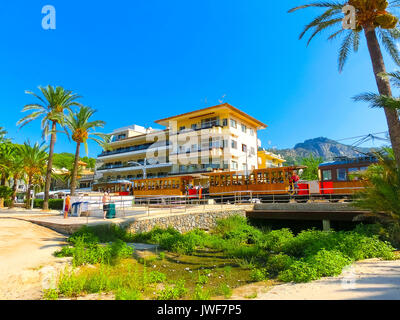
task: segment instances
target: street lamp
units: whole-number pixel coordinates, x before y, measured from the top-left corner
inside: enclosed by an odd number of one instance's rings
[[[135,165],[140,166],[142,167],[143,175],[143,179],[147,179],[147,158],[144,159],[144,163],[143,165],[135,161],[129,161],[126,163],[131,164]]]

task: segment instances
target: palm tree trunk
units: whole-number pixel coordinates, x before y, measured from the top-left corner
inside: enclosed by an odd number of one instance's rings
[[[9,208],[14,208],[14,200],[16,196],[17,192],[17,185],[18,175],[14,175],[13,179],[14,181],[12,191],[12,195]]]
[[[364,30],[367,41],[368,48],[372,62],[374,72],[378,90],[381,95],[392,96],[391,86],[389,80],[381,78],[378,74],[387,72],[386,70],[380,46],[376,35],[375,28],[371,27],[365,27]],[[398,114],[397,110],[392,109],[388,108],[383,108],[386,116],[389,132],[390,137],[398,169],[400,167],[400,123]]]
[[[31,204],[30,203],[31,196],[32,182],[32,177],[29,177],[28,182],[27,198],[26,209],[30,209]]]
[[[52,129],[50,147],[48,161],[45,184],[44,197],[43,210],[48,210],[49,194],[51,182],[52,168],[53,160],[54,148],[56,141],[56,129],[57,123],[53,121],[52,124]]]
[[[70,188],[71,192],[71,196],[74,196],[75,194],[76,185],[79,163],[80,145],[82,143],[77,142],[75,157],[73,172],[71,180],[71,186]]]

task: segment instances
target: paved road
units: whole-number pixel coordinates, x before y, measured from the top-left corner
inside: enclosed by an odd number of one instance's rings
[[[43,227],[24,221],[12,219],[6,219],[0,218],[0,299],[39,299],[41,295],[42,287],[47,287],[54,277],[57,271],[66,263],[66,259],[56,259],[51,253],[61,248],[65,243],[66,237],[58,233]]]

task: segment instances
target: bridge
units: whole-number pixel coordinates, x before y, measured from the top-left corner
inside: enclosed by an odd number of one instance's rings
[[[327,231],[330,230],[330,221],[363,221],[372,216],[371,212],[359,209],[352,206],[351,203],[319,203],[315,202],[313,203],[269,203],[255,204],[253,209],[246,211],[246,217],[255,219],[274,220],[291,220],[314,221],[322,221],[323,229]]]

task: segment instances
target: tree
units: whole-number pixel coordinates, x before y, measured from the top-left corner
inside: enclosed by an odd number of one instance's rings
[[[343,41],[340,47],[338,61],[339,71],[342,71],[351,50],[358,51],[361,38],[361,33],[363,30],[365,36],[379,93],[391,98],[392,94],[389,79],[379,76],[386,71],[380,44],[381,43],[396,63],[400,66],[400,56],[395,40],[400,38],[400,31],[396,28],[398,21],[396,17],[386,10],[389,6],[393,7],[400,3],[398,0],[389,2],[385,0],[350,0],[348,1],[332,1],[312,3],[293,8],[288,12],[292,12],[306,8],[326,8],[326,11],[317,17],[306,26],[300,36],[300,40],[310,30],[312,33],[308,41],[308,43],[318,34],[335,26],[341,25],[343,18],[342,8],[347,4],[352,5],[356,10],[356,15],[357,21],[355,30],[347,30],[340,28],[330,35],[327,39],[331,40],[339,37],[343,37]],[[386,116],[389,132],[397,166],[400,168],[400,123],[397,111],[390,108],[384,107],[384,111]],[[379,43],[377,35],[381,38]]]
[[[1,178],[0,183],[1,186],[5,186],[10,174],[10,167],[12,163],[12,159],[14,150],[14,148],[13,144],[12,144],[8,142],[0,144],[0,174]]]
[[[91,169],[95,169],[96,161],[96,159],[87,157],[87,156],[84,157],[80,160],[84,162],[87,164],[87,168]]]
[[[65,168],[72,168],[74,161],[74,154],[70,153],[64,153],[66,152],[62,153],[55,153],[53,157],[53,167],[60,169]]]
[[[48,210],[48,204],[52,170],[53,162],[54,147],[56,142],[57,126],[58,125],[65,129],[65,116],[64,112],[68,110],[70,111],[72,106],[81,106],[81,104],[76,101],[81,97],[72,92],[61,87],[53,87],[49,85],[46,88],[42,87],[38,87],[44,97],[42,97],[30,91],[26,91],[26,93],[32,95],[40,101],[39,103],[30,104],[25,106],[22,111],[34,111],[20,120],[16,124],[21,126],[21,128],[32,121],[40,118],[42,119],[41,124],[42,134],[45,139],[50,134],[51,136],[49,154],[46,174],[43,210]]]
[[[365,173],[360,174],[360,177],[368,181],[367,186],[364,190],[358,193],[359,198],[356,202],[355,205],[361,208],[370,210],[374,213],[388,215],[391,219],[400,220],[400,171],[395,162],[393,150],[386,147],[385,152],[375,153],[378,159],[378,163],[370,166]]]
[[[23,159],[21,155],[19,146],[18,145],[14,145],[14,149],[11,155],[11,162],[10,160],[8,171],[9,169],[9,174],[13,179],[13,183],[11,200],[10,203],[9,208],[13,208],[14,206],[14,200],[16,196],[17,192],[18,182],[24,175],[24,164]]]
[[[88,150],[87,141],[90,139],[105,147],[109,141],[109,137],[107,135],[95,132],[93,131],[97,128],[104,128],[105,122],[100,120],[92,121],[91,120],[92,117],[97,111],[89,107],[82,106],[77,113],[70,112],[65,119],[66,125],[72,134],[72,139],[77,143],[76,147],[75,158],[72,177],[71,180],[71,195],[74,195],[75,193],[79,163],[80,149],[81,144],[84,144],[85,148],[86,154],[88,154]]]
[[[302,175],[301,176],[302,179],[309,180],[318,180],[318,173],[319,165],[323,162],[323,158],[321,157],[314,157],[312,153],[308,158],[304,158],[300,161],[301,165],[307,166],[306,170],[305,168]]]
[[[28,140],[23,146],[19,146],[19,154],[23,163],[23,168],[27,178],[28,185],[26,197],[27,201],[26,208],[29,209],[30,205],[31,191],[34,183],[38,181],[39,177],[44,176],[46,169],[46,163],[48,160],[47,148],[44,144],[38,145],[40,144],[36,143],[32,146]]]
[[[4,143],[8,140],[4,137],[7,135],[7,131],[2,127],[0,127],[0,144]]]

